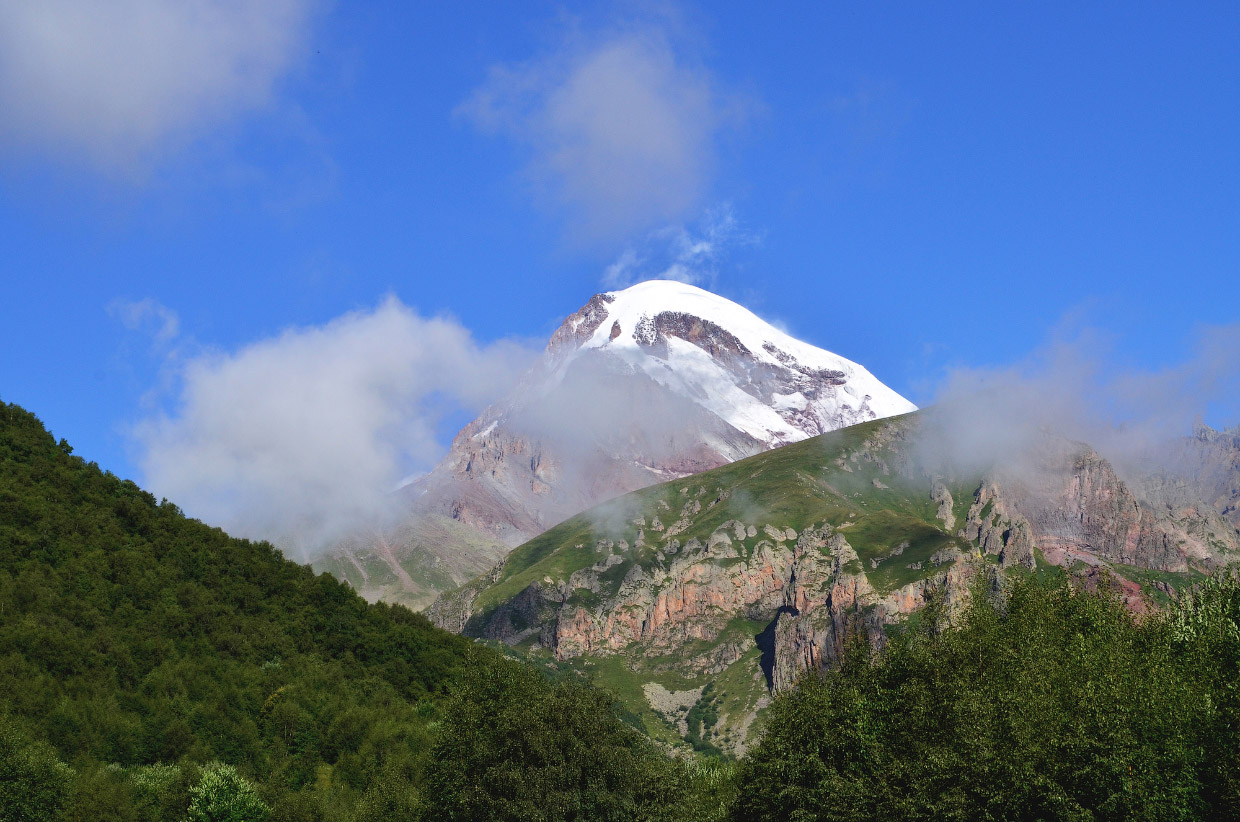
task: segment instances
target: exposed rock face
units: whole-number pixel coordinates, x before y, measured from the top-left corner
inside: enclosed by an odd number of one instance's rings
[[[964,528],[961,533],[964,538],[977,544],[985,555],[997,556],[1002,567],[1020,567],[1030,570],[1035,569],[1033,529],[1028,520],[1019,513],[1012,510],[998,488],[993,478],[988,478],[979,485],[967,514]]]
[[[774,612],[783,603],[783,589],[791,572],[792,554],[784,546],[784,531],[778,544],[763,539],[748,549],[742,545],[748,531],[744,524],[730,520],[705,543],[693,538],[683,545],[671,538],[649,565],[634,564],[622,555],[611,553],[617,546],[609,540],[600,541],[595,549],[600,558],[593,566],[576,571],[565,581],[548,580],[532,583],[521,596],[503,603],[480,623],[470,621],[468,633],[509,642],[532,621],[545,624],[539,641],[561,658],[617,651],[639,641],[653,653],[673,650],[689,639],[713,641],[736,613],[761,615]],[[615,577],[615,566],[623,566],[625,572],[614,592],[600,605],[584,605],[580,592],[600,593],[605,586],[604,577]],[[430,613],[436,619],[453,598],[443,596]],[[534,613],[528,610],[535,597],[539,598]],[[731,537],[739,532],[736,544]]]
[[[732,519],[720,526],[705,543],[693,538],[678,548],[671,539],[668,553],[648,565],[631,564],[612,552],[616,544],[602,540],[595,549],[602,558],[592,567],[574,572],[566,582],[538,581],[479,620],[466,620],[468,634],[515,644],[538,633],[538,642],[562,659],[584,655],[614,653],[639,642],[647,655],[673,654],[688,641],[716,642],[737,614],[761,621],[777,621],[774,655],[778,682],[790,682],[801,669],[837,657],[851,618],[867,607],[875,610],[867,628],[879,629],[887,617],[904,616],[924,603],[926,585],[916,585],[881,596],[875,593],[848,541],[829,526],[811,527],[797,535],[793,529],[764,526],[763,533],[776,532],[776,539],[763,538],[746,547],[749,532],[757,528]],[[604,590],[599,579],[621,564],[627,569],[614,595],[586,604],[577,592]],[[688,670],[720,670],[741,656],[740,649],[723,648],[723,653],[701,661],[686,660]],[[452,597],[443,597],[429,613],[443,624],[440,613],[448,613]],[[809,626],[798,635],[789,625]]]
[[[1206,501],[1235,528],[1240,530],[1240,426],[1219,432],[1199,422],[1194,428],[1193,436],[1181,442],[1171,456],[1171,463],[1176,473],[1184,479],[1197,496]]]
[[[615,301],[614,294],[602,293],[594,296],[580,309],[566,318],[550,339],[548,345],[548,352],[554,354],[567,350],[575,350],[584,342],[592,337],[608,316],[607,305]]]
[[[941,521],[945,530],[950,531],[954,530],[956,519],[954,512],[955,501],[950,491],[942,481],[936,478],[932,487],[932,499],[938,506],[936,513],[937,519]],[[880,483],[875,479],[875,487],[880,487]]]
[[[779,445],[862,421],[909,411],[915,408],[855,364],[789,337],[733,303],[685,284],[650,282],[623,291],[595,295],[554,332],[544,354],[506,398],[484,412],[457,434],[445,459],[429,473],[398,492],[408,513],[399,528],[356,536],[317,564],[345,577],[364,594],[424,607],[436,590],[462,584],[506,552],[575,513],[632,490],[717,467]],[[419,573],[433,553],[438,576],[429,580]],[[447,521],[461,526],[452,532],[426,528],[426,523]],[[383,565],[384,586],[372,584],[376,562]]]
[[[864,573],[856,553],[843,537],[827,528],[807,530],[795,546],[793,571],[784,590],[784,605],[776,615],[771,682],[774,691],[789,688],[803,671],[822,667],[841,653],[850,630],[856,630],[867,636],[878,636],[881,632],[881,616],[876,612],[866,613],[865,606],[876,604],[875,592]]]
[[[881,593],[870,582],[857,554],[842,533],[825,524],[801,530],[729,520],[720,525],[705,543],[693,538],[680,547],[673,538],[650,565],[630,563],[611,540],[600,541],[594,550],[600,558],[592,567],[574,572],[567,581],[539,580],[486,614],[464,619],[467,634],[516,645],[530,639],[563,659],[616,653],[639,645],[646,656],[674,656],[690,641],[716,645],[712,654],[698,659],[683,658],[677,670],[690,674],[719,673],[744,655],[748,639],[718,644],[737,615],[768,624],[768,683],[775,691],[789,687],[803,671],[824,666],[839,656],[851,631],[881,645],[884,627],[922,608],[936,591],[957,604],[979,566],[977,552],[949,551],[935,563],[944,568],[904,586]],[[477,589],[442,597],[428,613],[445,628],[460,624]],[[614,594],[608,596],[604,578],[621,565],[626,570]]]
[[[1087,446],[1079,444],[1051,443],[1041,452],[1043,458],[1032,475],[1010,483],[1007,495],[1028,520],[1034,541],[1052,563],[1070,565],[1078,560],[1094,566],[1104,562],[1182,573],[1192,567],[1208,569],[1216,566],[1220,551],[1235,551],[1235,537],[1214,511],[1205,506],[1191,504],[1175,510],[1141,501],[1108,461]]]

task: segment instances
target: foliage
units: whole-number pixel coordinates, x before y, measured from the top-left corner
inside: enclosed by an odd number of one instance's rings
[[[1171,630],[1187,671],[1191,671],[1201,693],[1202,714],[1201,757],[1206,766],[1202,769],[1203,791],[1207,803],[1219,818],[1240,818],[1240,573],[1233,570],[1217,574],[1196,587],[1171,614]]]
[[[650,820],[682,818],[675,811],[687,778],[681,768],[620,718],[611,696],[570,676],[553,682],[526,665],[488,655],[475,658],[461,687],[449,704],[427,774],[421,818],[429,820],[616,820]]]
[[[696,751],[716,755],[721,755],[721,750],[705,738],[718,722],[717,700],[713,693],[715,684],[712,680],[705,686],[701,698],[689,709],[686,719],[688,732],[685,738]]]
[[[189,811],[186,822],[267,822],[272,811],[258,796],[253,786],[238,774],[232,766],[216,763],[204,769],[201,782],[190,791]]]
[[[223,761],[255,785],[278,819],[343,813],[357,803],[383,773],[391,790],[411,792],[431,747],[439,706],[458,675],[467,641],[433,628],[426,619],[401,607],[368,604],[335,579],[286,560],[270,545],[231,538],[72,454],[67,444],[53,440],[33,414],[0,402],[0,708],[21,724],[29,742],[15,743],[7,725],[2,734],[4,819],[41,818],[11,809],[14,796],[38,795],[46,816],[62,806],[67,819],[183,819],[202,764]]]
[[[0,818],[8,822],[42,822],[56,819],[68,800],[72,773],[71,769],[57,757],[52,748],[44,743],[32,743],[11,720],[0,718]]]
[[[899,636],[875,659],[863,645],[853,645],[839,670],[805,677],[794,691],[776,699],[761,744],[742,765],[735,820],[921,819],[1194,819],[1209,811],[1233,819],[1237,736],[1223,727],[1228,704],[1235,709],[1235,636],[1219,628],[1223,612],[1235,617],[1234,582],[1216,586],[1188,606],[1188,618],[1135,620],[1113,596],[1073,592],[1064,580],[1016,579],[1004,596],[978,588],[955,630],[941,630],[933,618]]]

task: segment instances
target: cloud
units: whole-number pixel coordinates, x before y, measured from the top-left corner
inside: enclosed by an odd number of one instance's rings
[[[172,342],[180,333],[180,323],[179,314],[150,297],[139,301],[114,300],[108,307],[108,312],[131,331],[140,331],[149,334],[155,347],[160,348]]]
[[[926,416],[928,425],[922,446],[929,461],[948,461],[969,471],[983,471],[1002,463],[1009,472],[1021,472],[1036,455],[1038,444],[1047,433],[1086,442],[1121,467],[1154,461],[1170,439],[1190,434],[1194,421],[1209,413],[1225,424],[1240,421],[1240,324],[1200,328],[1188,357],[1174,365],[1149,370],[1116,362],[1109,339],[1089,330],[1054,339],[1023,361],[1004,368],[954,369],[946,375]]]
[[[147,487],[179,503],[190,514],[242,536],[269,539],[303,559],[359,525],[374,525],[389,514],[394,486],[413,469],[427,468],[445,452],[436,427],[453,411],[475,412],[504,393],[529,362],[533,353],[510,341],[481,346],[455,319],[423,317],[392,297],[373,310],[348,314],[322,326],[294,329],[227,354],[203,354],[178,363],[180,387],[173,411],[156,413],[134,426],[132,433]]]
[[[27,2],[0,2],[0,142],[76,157],[112,171],[129,171],[151,161],[160,153],[240,115],[271,104],[280,81],[306,49],[316,0],[50,0]]]
[[[525,64],[493,66],[486,82],[458,107],[458,113],[483,131],[505,135],[524,145],[530,153],[528,172],[536,186],[564,211],[574,229],[592,240],[608,240],[678,219],[698,205],[711,184],[717,135],[735,116],[734,106],[720,95],[713,76],[682,50],[678,53],[664,28],[648,25],[612,33],[586,44],[575,38],[564,43],[558,53]]]
[[[730,252],[738,247],[758,243],[760,238],[740,226],[730,205],[726,204],[707,211],[702,220],[694,226],[673,225],[649,233],[640,244],[629,245],[604,271],[602,283],[608,289],[624,288],[648,279],[667,279],[708,287],[716,286],[719,266]]]

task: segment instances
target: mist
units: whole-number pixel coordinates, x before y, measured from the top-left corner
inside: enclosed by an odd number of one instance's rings
[[[149,415],[130,431],[147,488],[177,502],[191,515],[243,537],[271,540],[293,557],[305,560],[357,528],[384,526],[397,512],[393,491],[403,476],[431,467],[447,450],[439,429],[450,413],[475,413],[508,390],[535,352],[511,341],[481,344],[453,318],[422,316],[393,297],[372,310],[350,313],[322,326],[292,329],[232,352],[197,355],[175,365],[177,387],[171,409]]]
[[[1105,337],[1089,331],[1051,341],[1020,362],[1003,368],[959,368],[948,372],[935,391],[933,404],[927,408],[919,446],[923,464],[946,466],[965,473],[981,473],[1001,464],[1008,473],[1032,470],[1039,442],[1049,435],[1090,444],[1123,472],[1164,462],[1167,442],[1191,434],[1194,422],[1207,418],[1219,425],[1240,423],[1240,324],[1203,328],[1197,333],[1188,355],[1181,362],[1157,369],[1142,369],[1117,362]]]

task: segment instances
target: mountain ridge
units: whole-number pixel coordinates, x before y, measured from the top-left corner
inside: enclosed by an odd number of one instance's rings
[[[385,598],[417,606],[429,604],[437,591],[465,582],[500,559],[507,551],[580,511],[637,488],[717,467],[768,449],[860,421],[907,412],[915,408],[860,365],[791,337],[732,301],[693,286],[671,281],[650,281],[619,291],[596,294],[554,331],[543,354],[506,397],[486,409],[457,434],[446,457],[435,468],[398,491],[404,511],[398,524],[344,541],[315,565],[342,577],[369,598]]]
[[[492,571],[440,599],[426,612],[441,628],[503,643],[584,670],[601,670],[600,681],[629,696],[628,707],[669,730],[679,720],[647,692],[656,686],[684,695],[688,705],[720,715],[712,744],[743,753],[771,693],[787,689],[802,671],[825,666],[839,656],[849,635],[858,632],[880,647],[887,632],[910,622],[933,599],[956,608],[978,576],[995,586],[1011,573],[1043,574],[1064,568],[1083,586],[1111,585],[1131,609],[1146,610],[1218,567],[1240,561],[1240,534],[1218,508],[1185,494],[1175,503],[1150,498],[1089,445],[1047,434],[1036,446],[1040,459],[967,470],[931,459],[920,445],[930,411],[873,421],[765,452],[711,471],[634,492],[562,523],[517,549]],[[701,693],[713,683],[720,683],[709,699]]]

